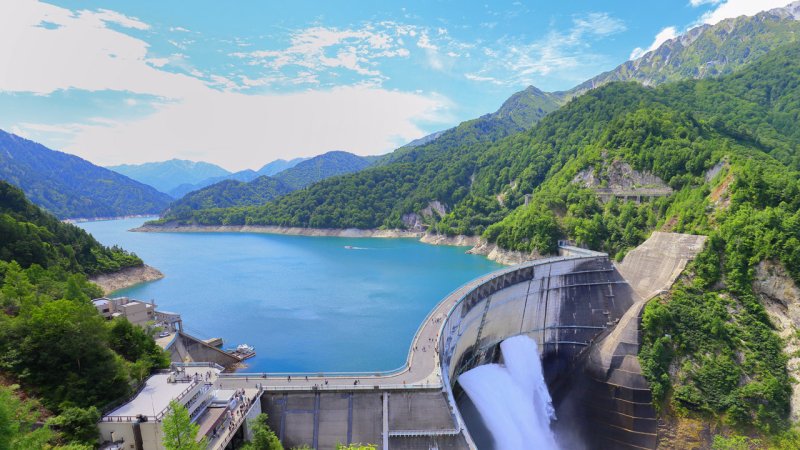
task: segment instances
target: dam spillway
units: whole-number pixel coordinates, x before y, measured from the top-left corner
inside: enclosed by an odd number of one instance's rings
[[[374,373],[310,373],[300,374],[236,373],[221,376],[217,382],[227,387],[257,387],[262,390],[262,407],[285,446],[309,445],[319,449],[335,448],[337,443],[374,443],[385,449],[463,449],[476,448],[455,401],[462,391],[457,378],[467,370],[483,364],[498,362],[500,341],[523,334],[537,341],[547,382],[560,420],[555,427],[557,438],[568,448],[654,448],[657,437],[656,421],[649,390],[638,366],[638,324],[644,301],[672,284],[688,261],[702,248],[704,237],[657,232],[617,266],[605,254],[562,245],[561,256],[534,261],[496,271],[465,284],[443,299],[421,324],[410,347],[406,365],[394,371]]]

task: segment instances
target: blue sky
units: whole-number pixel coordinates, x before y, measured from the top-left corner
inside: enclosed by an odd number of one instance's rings
[[[0,127],[101,164],[137,163],[177,158],[211,161],[232,170],[256,168],[274,159],[313,155],[338,148],[360,154],[383,154],[408,141],[497,109],[504,99],[531,84],[548,91],[567,89],[642,53],[691,27],[786,4],[788,0],[552,1],[275,2],[271,1],[54,1],[5,0],[0,8]]]

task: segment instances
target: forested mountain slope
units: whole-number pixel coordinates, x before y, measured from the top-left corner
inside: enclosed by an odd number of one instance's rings
[[[271,177],[261,176],[246,182],[228,179],[189,193],[171,204],[166,214],[178,217],[189,217],[194,210],[202,209],[261,205],[318,181],[335,176],[360,171],[374,163],[376,157],[363,157],[340,151],[334,151],[301,161]]]
[[[306,160],[310,158],[295,158],[290,160],[278,159],[266,164],[256,171],[260,175],[272,176],[285,170],[289,169]]]
[[[82,229],[62,222],[29,202],[20,189],[0,181],[0,377],[4,382],[0,389],[0,425],[4,426],[0,443],[11,449],[60,448],[61,444],[77,448],[93,448],[97,438],[96,422],[100,419],[100,408],[129,394],[135,385],[156,368],[167,367],[168,359],[149,334],[124,319],[116,319],[110,322],[102,318],[89,299],[103,295],[99,287],[87,281],[87,275],[108,272],[143,263],[139,258],[120,249],[104,247]],[[32,426],[39,418],[39,401],[50,411],[59,415],[38,426]],[[8,380],[22,384],[23,399],[5,385]]]
[[[197,191],[220,182],[228,180],[232,180],[247,183],[263,175],[271,176],[291,168],[309,158],[295,158],[290,160],[279,159],[266,164],[256,171],[248,169],[225,175],[209,177],[193,183],[183,183],[171,189],[168,193],[173,197],[177,199],[181,199],[191,192]]]
[[[370,166],[373,162],[372,158],[362,157],[351,153],[340,151],[331,151],[303,161],[292,167],[273,175],[274,178],[283,182],[294,190],[301,189],[309,185],[321,180],[339,175],[357,172]]]
[[[28,201],[21,190],[0,180],[0,260],[8,261],[15,260],[25,269],[34,264],[45,268],[56,267],[70,272],[90,275],[113,272],[124,268],[142,265],[142,261],[137,257],[118,248],[106,248],[79,227],[62,222]]]
[[[191,192],[171,204],[166,214],[178,216],[190,215],[195,210],[213,208],[224,208],[236,206],[245,206],[260,205],[293,191],[292,187],[278,179],[266,176],[261,176],[251,181],[245,182],[234,180],[224,180],[199,190]]]
[[[103,217],[158,213],[168,205],[171,197],[151,187],[104,168],[95,165],[76,156],[51,150],[39,144],[0,130],[0,179],[20,187],[33,202],[61,218],[80,218]]]
[[[251,169],[247,169],[230,174],[203,179],[196,183],[184,183],[172,189],[167,193],[175,199],[180,199],[191,192],[199,190],[223,181],[230,180],[242,182],[248,182],[260,177],[259,173]]]
[[[394,163],[314,184],[302,192],[295,192],[263,207],[200,211],[182,220],[212,224],[226,221],[322,228],[400,228],[404,226],[403,216],[420,211],[434,200],[446,206],[449,212],[442,221],[436,214],[425,219],[440,232],[451,234],[479,234],[523,203],[553,170],[559,169],[582,148],[590,144],[599,145],[606,134],[632,120],[628,115],[640,110],[650,110],[680,119],[688,131],[697,128],[702,120],[704,129],[772,156],[791,167],[798,167],[796,113],[795,64],[791,61],[797,46],[790,46],[753,64],[739,73],[718,79],[682,82],[651,89],[633,83],[617,84],[591,91],[546,117],[534,129],[494,142],[482,142],[465,131],[460,139],[443,136],[432,143],[399,155]],[[676,190],[696,175],[683,166],[680,172],[666,172],[679,166],[660,160],[673,155],[663,152],[648,156],[657,162],[656,172]],[[638,150],[652,151],[649,145],[639,144]]]
[[[130,178],[153,187],[164,193],[168,193],[173,189],[183,184],[195,184],[209,178],[230,175],[230,172],[214,164],[203,162],[198,162],[186,160],[173,159],[167,161],[138,164],[126,164],[106,167],[109,169],[124,175]]]

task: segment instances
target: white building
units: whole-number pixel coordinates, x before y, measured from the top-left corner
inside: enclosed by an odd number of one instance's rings
[[[103,416],[99,424],[101,450],[163,450],[163,438],[162,421],[167,412],[170,401],[174,400],[186,407],[193,422],[199,425],[198,441],[204,437],[208,439],[208,450],[222,450],[229,446],[234,439],[241,440],[250,432],[245,425],[247,419],[253,419],[261,412],[260,391],[256,389],[222,389],[215,384],[222,367],[213,364],[196,363],[173,366],[173,370],[155,374],[147,380],[145,386],[124,404]]]

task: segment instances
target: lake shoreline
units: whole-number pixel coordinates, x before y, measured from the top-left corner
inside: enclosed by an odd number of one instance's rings
[[[241,225],[177,225],[173,224],[157,225],[145,225],[128,230],[134,232],[165,233],[255,233],[318,237],[377,238],[403,238],[416,239],[423,243],[434,245],[441,245],[465,247],[472,247],[466,253],[484,256],[488,259],[504,265],[515,265],[531,260],[544,257],[536,253],[528,253],[504,249],[495,244],[489,242],[479,236],[468,236],[464,235],[450,236],[417,231],[402,230],[360,229],[353,228],[343,229],[329,229],[271,226]]]
[[[131,287],[143,283],[153,281],[164,278],[164,274],[157,269],[146,264],[141,265],[143,266],[129,267],[112,273],[96,275],[89,278],[90,281],[98,285],[103,291],[105,296],[115,291]]]
[[[122,220],[126,219],[145,218],[143,219],[152,218],[156,218],[159,216],[156,214],[135,214],[131,215],[100,217],[85,217],[69,218],[61,219],[62,222],[66,223],[75,224],[88,222],[107,221]]]

